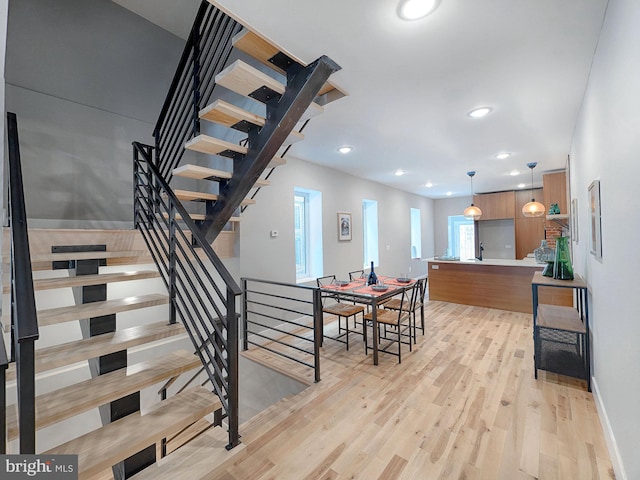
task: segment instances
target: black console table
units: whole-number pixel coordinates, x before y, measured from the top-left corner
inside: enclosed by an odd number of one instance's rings
[[[535,272],[532,281],[534,358],[535,378],[539,369],[579,378],[586,380],[589,392],[591,390],[590,377],[589,313],[587,291],[587,284],[576,274],[573,280],[558,280],[544,276],[539,272]],[[540,287],[569,288],[574,290],[575,298],[575,307],[571,307],[543,304],[539,304],[538,289]]]

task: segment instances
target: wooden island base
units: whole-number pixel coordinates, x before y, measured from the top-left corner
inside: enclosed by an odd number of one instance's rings
[[[535,271],[541,271],[543,266],[524,260],[488,260],[481,262],[465,262],[428,260],[429,299],[526,313],[532,313],[532,298],[531,281]],[[570,289],[556,289],[545,287],[539,287],[540,303],[555,305],[573,306],[573,297]]]

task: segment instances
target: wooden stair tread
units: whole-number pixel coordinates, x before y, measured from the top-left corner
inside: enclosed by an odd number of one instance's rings
[[[204,416],[220,408],[220,402],[217,397],[202,387],[196,387],[161,402],[146,414],[134,413],[95,431],[82,436],[49,450],[44,454],[79,454],[79,478],[87,478],[100,473],[137,452],[188,426]]]
[[[177,189],[173,191],[179,200],[186,201],[215,201],[218,199],[218,195],[204,192],[192,191]]]
[[[254,188],[260,188],[265,187],[270,185],[272,183],[268,180],[262,179],[258,179],[254,185]]]
[[[275,168],[286,164],[286,160],[284,158],[275,156],[272,160],[271,160],[267,167],[270,168]]]
[[[97,285],[155,278],[160,276],[159,272],[155,270],[143,270],[141,271],[136,271],[109,273],[90,275],[82,275],[70,277],[66,277],[39,279],[34,280],[34,290],[43,290],[93,285]]]
[[[248,150],[246,147],[229,142],[206,135],[200,134],[186,143],[184,148],[189,150],[196,151],[201,153],[217,155],[229,151],[241,154],[246,154]]]
[[[221,428],[211,428],[166,457],[159,460],[156,464],[149,467],[132,477],[131,480],[173,480],[186,477],[190,479],[211,478],[215,472],[222,472],[234,462],[240,460],[246,453],[246,446],[241,444],[228,451],[225,448],[228,443],[228,434]]]
[[[189,215],[192,220],[198,220],[202,221],[205,220],[206,216],[205,214],[201,214],[193,213]],[[240,217],[231,217],[228,222],[235,223],[240,222]],[[176,214],[176,218],[178,221],[182,220],[182,216],[180,214]],[[162,215],[166,218],[168,218],[168,214],[166,212]]]
[[[232,40],[233,46],[251,57],[283,74],[286,74],[285,70],[275,63],[272,59],[277,56],[285,55],[291,58],[287,53],[283,52],[277,47],[255,33],[247,29],[244,29],[236,34]],[[329,80],[323,86],[318,94],[320,96],[337,88]],[[298,63],[302,63],[294,59],[290,59]]]
[[[215,76],[215,83],[241,95],[252,98],[251,96],[255,91],[265,87],[280,95],[284,94],[285,90],[285,85],[275,79],[242,61],[238,59]]]
[[[36,397],[36,429],[41,429],[84,412],[131,394],[150,386],[199,367],[201,363],[197,356],[185,351],[176,351],[165,355],[160,358],[144,361],[85,381],[73,384]],[[7,411],[7,434],[10,441],[18,437],[17,410],[13,404]]]
[[[183,325],[178,323],[170,324],[166,321],[136,326],[114,332],[107,333],[89,338],[46,347],[35,351],[35,373],[40,373],[101,356],[170,337],[180,335],[185,332]],[[16,380],[15,364],[11,364],[7,372],[7,381]]]
[[[181,190],[173,190],[177,198],[183,201],[194,201],[198,202],[209,201],[215,201],[218,199],[218,195],[204,192]],[[244,199],[240,205],[242,206],[255,204],[257,201],[250,199]],[[190,214],[191,218],[194,219],[194,214]]]
[[[38,311],[38,325],[42,327],[54,324],[106,315],[159,305],[167,304],[169,300],[169,296],[162,294],[146,294],[148,295],[135,296],[119,299],[96,302],[78,305],[52,308]]]
[[[232,128],[240,122],[246,122],[261,127],[265,125],[265,118],[259,115],[250,112],[220,99],[218,99],[200,111],[198,116],[202,119],[223,125],[227,127]]]
[[[191,164],[185,164],[173,170],[173,175],[188,178],[204,180],[205,179],[229,179],[232,177],[232,173],[227,171],[218,170]]]
[[[109,259],[114,258],[136,257],[147,254],[147,251],[137,250],[129,250],[127,251],[106,251],[84,252],[66,252],[42,254],[33,255],[31,258],[32,263],[77,260]]]

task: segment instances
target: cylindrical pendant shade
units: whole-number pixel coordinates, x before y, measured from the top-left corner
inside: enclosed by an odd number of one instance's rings
[[[522,212],[525,217],[539,217],[544,215],[546,210],[545,206],[543,204],[532,199],[532,201],[525,204],[522,209]]]
[[[463,215],[468,219],[477,220],[482,216],[482,212],[480,208],[472,204],[464,210]]]

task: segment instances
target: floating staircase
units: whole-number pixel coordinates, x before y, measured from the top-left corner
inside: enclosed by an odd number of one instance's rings
[[[223,427],[214,427],[206,417],[220,410],[221,404],[217,395],[200,386],[178,390],[202,365],[199,357],[194,354],[183,325],[169,322],[168,304],[169,296],[164,293],[149,293],[148,290],[163,289],[157,269],[141,268],[135,262],[148,262],[148,253],[143,250],[108,250],[116,231],[110,231],[103,241],[107,251],[43,253],[48,236],[52,242],[60,239],[56,231],[32,232],[36,251],[30,256],[38,267],[33,281],[37,305],[67,303],[69,298],[79,299],[84,288],[105,288],[107,292],[120,285],[114,292],[126,292],[129,296],[87,303],[41,308],[37,311],[41,339],[35,343],[36,396],[35,401],[35,427],[37,432],[52,428],[66,432],[60,445],[50,446],[51,439],[44,441],[46,452],[38,449],[36,453],[79,455],[79,478],[114,478],[112,467],[143,451],[155,452],[167,437],[177,435],[196,424],[197,428],[192,435],[197,438],[204,429],[209,436],[216,435],[215,454],[225,464],[242,452],[242,448],[227,451],[223,440],[227,435]],[[118,405],[123,400],[141,393],[158,399],[141,414],[140,409],[106,423],[101,412],[103,426],[94,431],[79,426],[75,418],[81,418],[80,422],[96,423],[97,410],[104,405]],[[106,316],[115,315],[116,330],[72,341],[73,333],[82,330],[81,322]],[[10,452],[16,453],[19,433],[17,404],[9,404],[7,408],[7,439]],[[97,359],[123,358],[127,358],[124,366],[87,378],[86,370]],[[81,275],[83,262],[101,263],[98,274]],[[16,370],[13,362],[6,372],[10,394],[16,384]],[[157,385],[174,383],[166,400],[161,401]],[[86,234],[95,242],[100,233],[79,230],[73,237],[79,243]],[[53,343],[49,336],[61,336],[55,329],[61,326],[70,333],[63,336],[62,343]],[[8,305],[11,288],[6,278],[3,283],[4,305]],[[128,315],[125,328],[120,327],[119,315]],[[5,330],[9,330],[11,320],[6,314],[3,318]],[[123,232],[123,236],[130,237],[132,232]],[[118,264],[117,272],[109,263]],[[123,262],[130,263],[126,268],[120,266]]]
[[[176,190],[177,197],[185,203],[192,219],[196,221],[209,240],[215,239],[226,223],[240,218],[239,211],[251,204],[260,189],[270,184],[268,178],[275,167],[284,163],[284,155],[292,145],[305,139],[301,131],[309,119],[322,113],[324,108],[319,102],[327,103],[332,100],[328,93],[340,91],[326,79],[331,73],[340,68],[327,59],[321,59],[311,67],[303,64],[254,33],[244,29],[232,38],[232,46],[254,60],[237,59],[215,75],[215,84],[238,95],[261,103],[263,113],[256,113],[259,109],[256,104],[236,105],[222,98],[214,98],[203,108],[198,110],[198,121],[208,122],[247,135],[236,143],[199,132],[184,144],[185,149],[209,156],[208,163],[220,163],[215,156],[233,159],[233,172],[187,162],[173,169],[170,178],[179,177],[195,180],[208,180],[207,191],[199,194],[190,190]],[[204,213],[201,208],[190,206],[192,202],[205,202]],[[265,66],[269,67],[270,73],[265,73]]]

